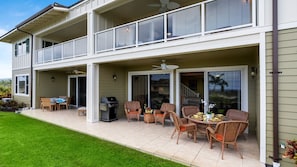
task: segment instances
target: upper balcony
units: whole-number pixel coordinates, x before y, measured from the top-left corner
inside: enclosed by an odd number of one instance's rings
[[[157,43],[189,37],[198,36],[202,36],[217,32],[253,26],[255,22],[253,8],[255,8],[250,0],[208,0],[188,6],[160,14],[154,16],[115,27],[101,31],[95,33],[95,52],[97,53],[133,47],[138,47],[144,45]]]
[[[97,24],[96,30],[101,29],[102,31],[94,32],[94,44],[90,44],[86,36],[87,17],[75,27],[71,26],[68,29],[57,32],[47,38],[54,38],[58,35],[73,31],[76,36],[81,27],[85,27],[83,31],[79,34],[84,37],[76,38],[72,34],[72,40],[48,47],[37,50],[35,56],[34,64],[40,64],[59,61],[63,60],[87,55],[87,45],[94,45],[95,54],[99,54],[103,52],[113,51],[153,44],[192,37],[198,37],[229,30],[255,26],[256,8],[254,1],[250,0],[211,0],[203,1],[197,0],[192,2],[193,4],[187,4],[180,8],[152,16],[152,11],[145,11],[143,6],[145,1],[133,1],[119,7],[110,10],[103,14],[95,11],[99,17],[93,20]],[[136,8],[142,6],[137,12],[124,12],[128,9],[131,9],[131,3]],[[112,18],[118,18],[120,14],[127,16],[123,21],[114,22]],[[115,27],[103,29],[109,25],[120,25]],[[151,17],[138,19],[147,15]],[[154,12],[159,12],[158,7]],[[154,1],[159,3],[159,0]],[[143,11],[141,14],[139,11]]]
[[[35,64],[41,64],[50,62],[63,60],[72,58],[76,57],[85,56],[87,55],[87,38],[85,35],[84,37],[76,38],[76,39],[65,42],[48,47],[41,49],[37,50],[36,56],[35,59]]]

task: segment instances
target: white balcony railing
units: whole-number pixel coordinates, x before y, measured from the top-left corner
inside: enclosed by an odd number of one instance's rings
[[[45,63],[50,62],[67,59],[82,56],[86,56],[87,54],[87,37],[85,36],[79,38],[62,43],[58,44],[52,46],[37,50],[35,58],[35,64],[41,64]]]
[[[140,46],[154,43],[165,42],[170,40],[194,36],[203,36],[212,33],[228,30],[251,26],[253,25],[252,1],[232,0],[209,0],[203,2],[158,15],[123,25],[95,33],[95,52],[97,53],[107,51]]]

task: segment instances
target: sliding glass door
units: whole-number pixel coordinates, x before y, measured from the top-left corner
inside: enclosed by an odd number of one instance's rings
[[[84,76],[72,76],[70,77],[69,78],[69,95],[71,98],[71,105],[73,105],[77,107],[82,106],[86,106],[86,77]]]
[[[237,109],[241,110],[248,111],[248,70],[246,66],[236,66],[232,67],[228,67],[206,68],[195,69],[187,70],[188,69],[177,70],[177,81],[179,89],[178,88],[177,103],[177,110],[181,110],[182,106],[191,105],[199,106],[201,111],[207,112],[210,104],[214,104],[213,112],[218,113],[225,114],[228,109]]]
[[[170,102],[171,100],[170,101],[171,96],[170,96],[173,89],[170,83],[171,83],[170,76],[172,75],[169,73],[149,74],[134,74],[132,73],[130,79],[131,77],[131,82],[129,85],[129,92],[130,96],[129,99],[131,100],[140,101],[141,105],[143,106],[145,105],[150,107],[154,109],[159,109],[164,102]]]
[[[215,106],[213,110],[213,112],[223,114],[225,114],[228,109],[241,109],[242,103],[241,105],[242,97],[242,89],[241,84],[242,86],[241,75],[241,71],[234,70],[236,71],[215,71],[209,72],[207,73],[208,77],[208,104],[215,104]]]

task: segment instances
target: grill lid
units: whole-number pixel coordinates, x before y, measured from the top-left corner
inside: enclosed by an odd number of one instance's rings
[[[102,103],[118,103],[117,99],[114,97],[102,97],[101,100]]]

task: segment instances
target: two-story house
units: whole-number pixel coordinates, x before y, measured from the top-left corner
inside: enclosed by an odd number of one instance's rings
[[[12,30],[0,37],[0,42],[12,43],[12,78],[13,98],[18,101],[24,102],[33,108],[39,108],[39,97],[56,97],[60,95],[66,95],[71,97],[71,105],[75,107],[86,106],[87,110],[86,122],[96,122],[100,120],[99,102],[103,96],[113,96],[117,98],[120,105],[118,113],[119,117],[124,117],[123,102],[130,100],[136,100],[153,108],[158,108],[164,102],[175,103],[178,116],[183,105],[197,105],[206,112],[209,106],[203,104],[215,103],[215,112],[225,113],[227,109],[234,108],[249,112],[249,124],[248,133],[257,134],[260,151],[260,162],[271,162],[268,156],[274,156],[275,162],[282,152],[276,148],[287,139],[297,138],[296,113],[297,98],[296,94],[297,40],[297,1],[287,0],[147,0],[82,0],[68,7],[55,3],[45,8],[19,24]],[[282,164],[287,165],[291,162],[287,160],[282,160]]]

